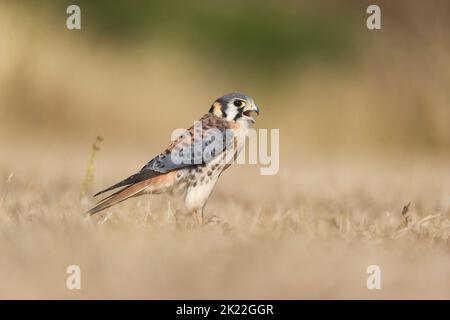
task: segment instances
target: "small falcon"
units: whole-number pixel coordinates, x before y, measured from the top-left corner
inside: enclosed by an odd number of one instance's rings
[[[88,213],[92,215],[132,197],[148,194],[173,193],[184,193],[184,203],[187,210],[194,215],[198,224],[203,224],[203,209],[221,173],[229,167],[243,148],[250,124],[255,122],[251,115],[252,111],[259,114],[259,109],[251,98],[241,93],[231,93],[218,98],[212,105],[208,112],[180,136],[163,152],[151,160],[138,172],[110,187],[97,193],[94,197],[118,188],[120,189],[97,203]]]

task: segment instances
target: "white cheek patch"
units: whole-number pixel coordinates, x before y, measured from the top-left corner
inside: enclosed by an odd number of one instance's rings
[[[228,105],[226,111],[226,119],[229,121],[235,120],[234,119],[238,113],[238,111],[236,107],[232,105]]]

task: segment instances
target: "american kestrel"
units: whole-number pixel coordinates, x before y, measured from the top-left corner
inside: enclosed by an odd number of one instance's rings
[[[184,203],[187,210],[193,214],[199,224],[203,224],[203,209],[221,173],[230,166],[239,153],[243,149],[250,124],[256,122],[251,116],[251,111],[259,114],[259,110],[252,98],[240,93],[231,93],[218,98],[212,105],[207,113],[173,142],[167,149],[148,162],[140,171],[112,186],[94,195],[94,197],[117,188],[123,187],[118,191],[98,202],[88,213],[93,214],[119,203],[129,198],[145,194],[176,193],[184,193]]]

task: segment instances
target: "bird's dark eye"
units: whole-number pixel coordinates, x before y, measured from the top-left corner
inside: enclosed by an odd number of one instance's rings
[[[237,107],[241,107],[243,103],[241,100],[235,100],[233,104]]]

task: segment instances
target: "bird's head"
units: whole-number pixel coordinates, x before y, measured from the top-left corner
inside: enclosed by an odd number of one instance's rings
[[[230,93],[219,98],[214,102],[209,111],[211,113],[218,117],[224,118],[230,121],[243,121],[248,124],[249,123],[254,123],[255,121],[250,114],[255,111],[259,116],[259,109],[251,98],[241,93]]]

